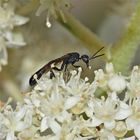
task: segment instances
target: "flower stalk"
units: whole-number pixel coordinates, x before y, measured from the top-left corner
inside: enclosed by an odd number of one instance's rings
[[[82,42],[83,42],[88,49],[92,51],[98,50],[100,48],[104,46],[106,46],[96,34],[92,32],[85,26],[81,23],[69,13],[67,12],[63,12],[63,17],[59,15],[61,14],[58,11],[58,21],[74,35]]]
[[[139,27],[140,19],[140,1],[138,0],[137,3],[137,5],[134,14],[133,14],[129,24],[126,30],[120,39],[114,46],[112,49],[112,61],[116,70],[119,71],[124,72],[122,73],[127,73],[129,69],[135,55],[137,49],[138,49],[140,38],[140,25]]]

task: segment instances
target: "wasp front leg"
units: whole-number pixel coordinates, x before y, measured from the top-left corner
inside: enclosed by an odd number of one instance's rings
[[[77,68],[82,67],[77,65],[72,64],[73,67]]]

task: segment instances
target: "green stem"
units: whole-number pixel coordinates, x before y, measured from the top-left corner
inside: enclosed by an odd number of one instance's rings
[[[97,50],[102,47],[106,45],[97,37],[97,35],[90,31],[87,27],[82,24],[75,18],[69,13],[67,12],[63,12],[63,17],[62,14],[58,12],[58,21],[66,28],[74,35],[80,40],[84,43],[89,50],[93,51]]]
[[[128,72],[130,65],[135,55],[137,49],[140,42],[140,0],[138,0],[138,1],[134,15],[133,15],[131,20],[126,31],[124,33],[120,40],[117,43],[113,49],[112,57],[112,61],[114,65],[116,70],[124,73]]]

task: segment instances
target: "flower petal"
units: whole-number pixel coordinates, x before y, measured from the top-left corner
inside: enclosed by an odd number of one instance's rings
[[[18,120],[20,120],[24,117],[26,110],[24,106],[21,108],[20,109],[17,113],[16,111],[15,118]]]
[[[135,136],[131,136],[133,137],[130,137],[122,139],[123,140],[136,140]]]
[[[123,76],[117,75],[115,75],[111,77],[108,82],[108,86],[112,91],[119,92],[123,91],[126,87],[126,82]]]
[[[126,119],[126,121],[127,129],[130,130],[134,129],[138,122],[133,119],[129,117],[129,118]]]
[[[108,130],[112,130],[115,126],[115,121],[113,119],[112,121],[108,121],[104,122],[105,128],[110,129]]]
[[[40,130],[41,132],[45,131],[48,127],[47,117],[44,117],[41,122]]]
[[[120,102],[120,107],[118,112],[116,113],[115,118],[117,120],[121,120],[125,119],[132,114],[132,111],[130,107],[125,103],[124,102]]]
[[[66,100],[65,105],[64,105],[66,110],[71,108],[77,104],[79,102],[80,98],[79,96],[73,96],[75,97],[70,97]]]
[[[138,126],[137,124],[134,130],[134,134],[135,132],[136,137],[140,139],[140,123]]]
[[[15,140],[14,131],[10,131],[7,135],[6,140]]]
[[[103,124],[103,122],[94,116],[93,116],[91,120],[87,122],[87,126],[90,127],[94,127],[99,126],[102,122]]]
[[[27,128],[27,124],[23,122],[18,122],[16,125],[16,131],[21,131]]]
[[[52,118],[49,122],[49,125],[51,129],[55,134],[60,133],[61,129],[61,126],[53,119]]]
[[[19,33],[10,32],[10,30],[8,33],[8,31],[5,33],[5,37],[8,41],[7,42],[8,47],[14,47],[12,46],[17,47],[26,45],[25,40],[24,42],[23,36]]]
[[[18,15],[15,15],[13,21],[14,19],[15,25],[18,25],[19,26],[24,24],[28,22],[29,20],[29,18]]]

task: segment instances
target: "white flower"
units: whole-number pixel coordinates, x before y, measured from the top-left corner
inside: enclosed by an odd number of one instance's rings
[[[32,89],[32,91],[25,94],[23,103],[18,103],[14,110],[8,103],[3,105],[0,109],[0,139],[13,140],[17,139],[21,140],[25,139],[52,140],[64,139],[69,140],[85,140],[89,139],[106,140],[129,140],[140,139],[140,100],[139,96],[128,98],[124,97],[129,94],[128,93],[129,88],[126,88],[126,85],[121,83],[129,82],[130,78],[124,79],[124,77],[116,74],[111,63],[106,66],[106,73],[102,70],[97,70],[96,72],[94,81],[90,83],[87,78],[81,80],[81,74],[82,70],[80,67],[77,72],[74,70],[70,71],[70,75],[69,80],[65,81],[63,77],[63,72],[54,71],[55,77],[56,78],[50,79],[49,76],[50,73],[45,74],[37,81],[37,85]],[[111,89],[112,87],[108,88],[108,82],[116,76],[121,79],[115,81],[115,88]],[[96,96],[101,87],[104,89],[100,97]],[[135,81],[132,86],[135,87]],[[139,73],[138,70],[134,75]],[[131,132],[131,136],[127,138],[130,134]],[[121,94],[116,94],[119,92]]]
[[[87,78],[84,79],[84,80],[80,78],[82,71],[82,70],[80,67],[78,70],[78,74],[76,71],[72,71],[71,73],[71,77],[69,81],[67,82],[65,87],[63,87],[65,91],[66,89],[67,94],[74,96],[81,96],[79,97],[86,96],[93,96],[93,93],[96,91],[97,87],[97,83],[93,81],[91,84],[88,82]]]
[[[6,3],[1,4],[0,9],[0,30],[8,30],[6,29],[10,30],[14,28],[14,26],[19,26],[25,24],[27,22],[28,22],[29,19],[25,17],[19,16],[21,15],[16,15],[14,12],[15,7],[13,6],[15,5],[10,2],[6,2]]]
[[[139,124],[135,126],[134,131],[136,137],[140,139],[140,132],[139,134],[140,130],[140,125]]]
[[[1,131],[4,131],[4,135],[6,132],[6,140],[14,140],[15,138],[15,132],[19,132],[29,127],[30,127],[30,126],[32,122],[32,114],[30,109],[26,107],[18,108],[20,110],[14,111],[12,110],[11,106],[8,105],[5,109],[2,118],[3,116],[3,119],[1,123],[0,124],[0,128],[1,126],[3,130]]]
[[[129,98],[131,98],[140,97],[140,70],[138,66],[135,66],[132,71],[131,74],[130,78],[130,82],[127,84],[128,88],[128,92],[127,93]]]
[[[73,97],[70,97],[66,100],[65,105],[65,109],[69,109],[76,105],[80,100],[80,97],[79,96],[75,97],[77,96]]]
[[[116,140],[115,136],[109,131],[105,129],[102,129],[99,133],[99,139],[102,140]]]
[[[24,46],[26,44],[21,34],[19,33],[15,33],[12,31],[15,26],[19,26],[24,24],[28,22],[29,20],[28,18],[20,16],[21,15],[16,15],[14,12],[14,4],[9,1],[7,2],[1,2],[0,9],[0,71],[1,69],[1,65],[6,65],[7,63],[7,54],[6,47]]]
[[[64,104],[61,105],[66,107],[65,108],[65,109],[69,109],[74,113],[80,114],[84,109],[87,101],[90,96],[94,96],[94,93],[97,87],[96,81],[90,84],[87,80],[87,78],[84,80],[80,78],[80,77],[82,70],[80,67],[78,70],[78,74],[76,71],[71,71],[71,76],[68,82],[67,83],[64,81],[62,73],[56,78],[51,80],[48,75],[44,76],[38,81],[38,85],[36,87],[35,85],[35,90],[46,90],[50,92],[46,94],[51,94],[53,91],[55,95],[54,94],[55,99],[53,100],[56,100],[57,93],[59,92],[59,87],[61,90],[61,95],[59,95],[59,96],[63,95],[64,96],[68,95],[66,96],[68,97],[62,100],[65,100]],[[55,74],[57,75],[58,73],[56,72]],[[59,106],[57,105],[56,105],[57,107]],[[53,89],[55,90],[52,90]],[[55,91],[56,90],[58,91]]]
[[[100,125],[100,124],[104,123],[104,126],[108,129],[113,129],[115,126],[115,120],[121,120],[127,118],[131,113],[131,111],[127,104],[122,103],[120,100],[117,99],[116,94],[111,93],[113,94],[106,99],[105,98],[101,99],[94,99],[93,101],[89,101],[88,105],[89,107],[86,111],[87,116],[90,117],[89,124],[87,125],[95,127]]]
[[[56,121],[54,117],[53,118],[49,117],[44,117],[41,122],[41,129],[40,127],[41,132],[42,132],[49,128],[54,132],[52,133],[56,133],[54,134],[60,133],[61,129],[61,128],[60,124]]]
[[[99,86],[105,88],[107,84],[107,81],[106,76],[102,69],[98,69],[100,70],[94,71],[95,75],[95,79],[99,84]]]
[[[23,37],[20,33],[10,32],[12,31],[7,31],[4,35],[5,39],[7,40],[6,43],[7,47],[17,47],[26,45],[25,41],[24,41]]]
[[[91,103],[87,105],[89,105],[89,109],[86,110],[87,116],[91,118],[89,121],[89,126],[95,127],[100,125],[100,124],[104,123],[107,127],[112,129],[114,127],[115,123],[114,119],[116,112],[117,114],[118,108],[118,102],[115,102],[109,98],[107,100],[101,99],[103,100],[98,99],[94,99],[94,100],[88,103]]]
[[[130,130],[134,130],[134,132],[137,138],[140,138],[139,131],[140,133],[140,98],[136,98],[138,99],[134,99],[131,106],[132,112],[131,116],[129,116],[126,120],[127,129]]]
[[[106,65],[106,69],[105,73],[102,69],[100,69],[94,72],[95,74],[95,81],[97,81],[99,87],[103,88],[105,90],[109,87],[111,91],[117,92],[119,93],[123,91],[126,87],[126,82],[124,77],[119,74],[116,74],[113,67],[112,63],[107,63]]]
[[[7,60],[8,59],[7,56],[7,51],[5,45],[6,47],[6,42],[5,41],[1,36],[0,39],[0,72],[2,68],[1,67],[2,65],[6,65],[8,63]]]
[[[49,128],[55,133],[58,133],[61,129],[61,127],[59,123],[61,123],[66,120],[70,118],[72,116],[66,111],[71,107],[68,107],[67,103],[64,103],[68,101],[59,93],[58,85],[56,84],[57,85],[52,84],[51,86],[51,90],[50,92],[47,88],[46,91],[43,91],[44,93],[45,94],[41,93],[40,95],[36,95],[36,93],[33,93],[33,95],[31,95],[31,100],[33,104],[36,108],[36,113],[39,114],[42,119],[40,128],[41,132],[42,132]],[[46,94],[48,95],[45,95]]]
[[[3,139],[7,136],[7,129],[5,125],[4,124],[5,117],[4,116],[1,112],[0,114],[0,138]]]
[[[57,12],[60,12],[60,14],[64,20],[63,9],[70,6],[70,4],[69,0],[40,0],[40,5],[36,13],[37,16],[39,16],[42,12],[47,11],[47,15],[46,22],[47,27],[51,27],[51,24],[49,20],[52,15],[54,17],[57,18]]]
[[[117,120],[121,120],[125,119],[132,114],[132,110],[130,106],[126,103],[122,101],[119,102],[120,106],[119,110],[115,116],[116,121]]]
[[[73,108],[70,109],[70,111],[71,111],[75,114],[79,114],[83,112],[84,112],[84,111],[86,107],[87,101],[88,101],[90,97],[94,97],[94,92],[95,92],[97,87],[97,83],[93,81],[91,84],[88,81],[86,77],[84,80],[80,78],[80,77],[82,70],[80,67],[78,70],[78,74],[76,71],[72,71],[71,74],[72,74],[70,79],[67,83],[65,88],[64,86],[64,88],[69,96],[71,96],[74,98],[70,98],[74,100],[72,101],[71,102],[71,106],[73,103]],[[77,102],[77,104],[75,104],[75,107],[74,105],[74,101],[75,103]]]
[[[111,90],[119,93],[123,91],[126,87],[126,82],[123,76],[119,75],[114,75],[109,79],[108,84],[108,86]]]
[[[114,68],[112,63],[107,63],[105,68],[107,73],[111,75],[112,74],[114,74]]]
[[[115,75],[114,69],[112,63],[107,63],[105,69],[106,67],[105,72],[101,69],[94,71],[95,75],[95,81],[97,81],[99,87],[100,87],[106,90],[107,89],[108,79],[111,79],[109,78]]]

